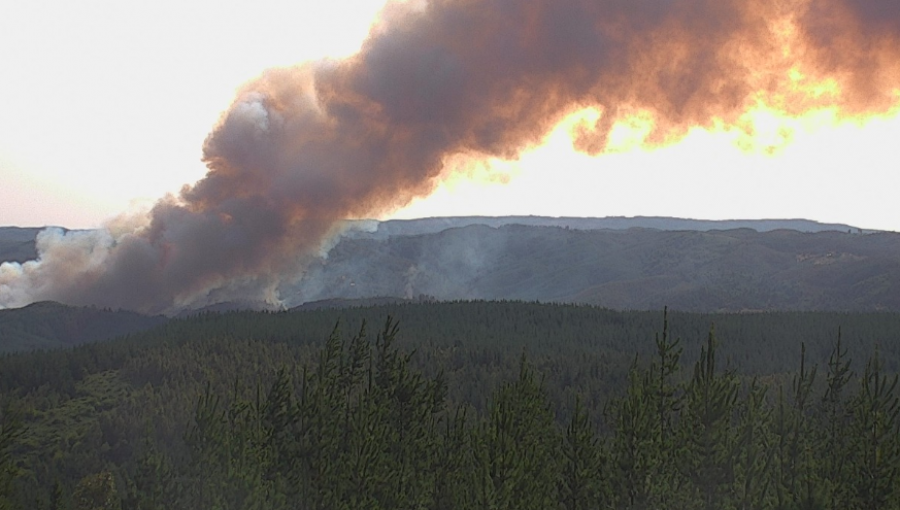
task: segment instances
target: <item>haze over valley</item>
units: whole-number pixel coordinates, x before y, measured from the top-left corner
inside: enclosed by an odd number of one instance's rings
[[[852,226],[799,220],[708,221],[661,218],[450,217],[409,220],[347,222],[343,229],[318,255],[304,258],[297,271],[278,274],[268,302],[253,294],[212,302],[205,301],[175,309],[169,313],[240,308],[282,309],[303,306],[336,306],[370,302],[374,299],[417,300],[514,300],[592,304],[616,309],[714,311],[814,310],[825,311],[900,311],[900,233],[867,231]],[[22,262],[36,257],[35,238],[40,229],[0,229],[0,260]]]
[[[272,66],[265,53],[290,54],[289,46],[257,51],[256,42],[274,40],[271,18],[309,21],[306,5],[187,10],[159,1],[135,15],[128,9],[109,9],[99,18],[61,3],[48,11],[17,5],[0,31],[17,50],[1,55],[8,73],[0,97],[11,98],[0,120],[0,223],[37,226],[40,217],[70,218],[84,226],[74,208],[60,213],[60,197],[131,200],[117,211],[95,219],[88,230],[48,230],[38,238],[39,262],[0,267],[0,307],[14,307],[45,300],[168,314],[232,301],[297,302],[297,290],[287,293],[283,276],[307,273],[348,219],[487,214],[678,216],[705,218],[801,217],[895,230],[896,138],[900,130],[900,11],[888,0],[601,2],[538,0],[528,2],[435,0],[423,2],[387,2],[379,12],[347,10],[364,19],[341,51],[309,59],[298,39],[296,60]],[[246,83],[230,82],[231,104],[222,100],[203,129],[212,129],[193,145],[194,154],[180,163],[144,164],[175,149],[166,136],[208,93],[190,88],[195,78],[206,79],[218,65],[237,61],[242,49],[261,63]],[[482,288],[463,277],[456,290],[431,283],[418,290],[459,295],[533,295],[522,290]],[[588,289],[552,289],[550,299],[595,299],[596,290],[614,280],[598,280]],[[602,289],[615,306],[645,306],[629,286]],[[169,183],[153,197],[111,183],[157,181]],[[59,72],[73,62],[85,63],[66,72],[69,94],[58,94]],[[131,114],[153,97],[162,117]],[[692,290],[684,290],[686,306],[709,306]],[[298,27],[282,30],[316,42],[316,32]],[[114,69],[110,88],[95,74],[98,69]],[[218,25],[240,29],[203,32],[214,40],[189,35]],[[819,297],[799,300],[800,306],[824,306]],[[148,73],[147,61],[173,66]],[[415,274],[421,264],[411,259],[403,270]],[[172,34],[162,47],[153,34]],[[124,93],[139,84],[144,94]],[[101,128],[91,141],[80,137]],[[93,101],[97,89],[107,101]]]

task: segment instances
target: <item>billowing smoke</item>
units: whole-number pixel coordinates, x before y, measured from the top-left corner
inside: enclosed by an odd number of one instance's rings
[[[351,58],[272,70],[244,87],[204,144],[208,175],[179,194],[161,199],[146,217],[94,233],[45,232],[39,237],[40,260],[22,265],[6,264],[0,268],[0,306],[15,306],[42,299],[161,312],[243,296],[275,300],[279,276],[294,271],[333,234],[341,219],[375,215],[401,206],[431,191],[449,156],[513,158],[538,142],[565,117],[588,107],[601,112],[596,122],[576,129],[575,147],[590,152],[604,152],[611,127],[637,113],[653,121],[646,144],[673,143],[694,127],[734,128],[752,133],[747,113],[763,105],[789,116],[820,108],[836,108],[840,117],[894,113],[900,86],[900,2],[889,0],[434,0],[388,5],[360,52]]]

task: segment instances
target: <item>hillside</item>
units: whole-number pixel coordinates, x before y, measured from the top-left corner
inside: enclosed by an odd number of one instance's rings
[[[724,230],[744,228],[765,232],[775,230],[794,230],[802,232],[820,232],[824,231],[855,232],[862,233],[863,230],[844,224],[830,224],[802,219],[736,220],[702,220],[667,217],[605,217],[601,218],[585,217],[504,216],[496,217],[474,216],[442,217],[401,220],[347,222],[348,225],[362,232],[361,236],[383,239],[394,236],[403,236],[436,233],[452,228],[460,228],[473,225],[481,225],[496,228],[509,225],[519,225],[537,227],[558,227],[582,230],[627,230],[633,228],[663,230],[692,230],[697,231]]]
[[[0,310],[0,353],[37,349],[51,349],[104,340],[145,330],[165,322],[165,317],[149,317],[134,312],[106,310],[89,307],[72,307],[53,302],[38,302],[22,308]]]
[[[668,305],[671,309],[702,312],[767,310],[900,311],[900,233],[867,231],[841,224],[824,224],[806,220],[744,220],[712,221],[654,217],[622,218],[556,218],[527,216],[351,221],[325,257],[315,260],[300,274],[282,274],[279,305],[288,308],[325,301],[396,299],[501,299],[592,304],[617,309],[658,310]],[[34,257],[34,229],[4,228],[0,230],[0,260],[19,261]],[[213,304],[199,311],[270,308],[274,305],[248,299]]]
[[[511,301],[409,301],[389,299],[338,300],[309,303],[287,311],[250,311],[208,312],[180,318],[150,317],[127,311],[114,311],[44,302],[18,309],[0,310],[0,352],[7,352],[89,344],[124,336],[129,338],[101,343],[100,350],[113,349],[123,342],[151,351],[169,340],[179,344],[199,338],[256,339],[271,343],[318,344],[338,322],[349,331],[366,321],[376,329],[389,315],[401,323],[404,333],[400,344],[411,350],[424,346],[440,349],[462,346],[512,354],[510,364],[523,349],[540,358],[557,355],[560,345],[590,357],[599,354],[616,357],[623,371],[633,354],[652,355],[653,342],[649,341],[659,329],[662,311],[618,311],[594,306]],[[880,312],[859,313],[811,312],[704,313],[672,311],[671,335],[685,338],[684,348],[692,355],[697,353],[711,323],[715,325],[723,356],[740,361],[744,373],[769,374],[792,370],[801,342],[806,344],[814,362],[824,364],[840,327],[854,359],[864,359],[874,353],[876,343],[890,370],[900,370],[900,314]]]
[[[748,229],[695,231],[632,228],[625,230],[587,230],[507,224],[499,227],[472,225],[426,234],[381,236],[347,235],[327,255],[309,268],[298,283],[281,289],[287,306],[324,299],[387,296],[413,298],[424,295],[439,299],[507,299],[586,303],[618,309],[671,309],[698,311],[791,310],[900,311],[900,234],[883,232],[862,234],[839,231],[802,232],[794,230],[759,231]]]
[[[663,217],[607,217],[603,218],[515,216],[491,217],[472,216],[468,217],[446,217],[383,221],[369,220],[347,221],[348,236],[384,239],[391,237],[436,233],[452,228],[458,228],[474,225],[497,227],[508,225],[543,226],[552,226],[585,230],[647,228],[659,230],[695,230],[699,231],[747,228],[762,232],[781,229],[796,230],[802,232],[841,231],[863,232],[858,228],[843,224],[828,224],[802,219],[778,220],[699,220]],[[0,261],[21,262],[36,259],[35,237],[43,228],[24,227],[0,227]]]

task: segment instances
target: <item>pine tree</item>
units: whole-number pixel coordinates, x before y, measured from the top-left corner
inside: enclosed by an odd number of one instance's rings
[[[667,508],[679,505],[679,489],[683,481],[674,462],[679,453],[680,446],[674,436],[675,419],[680,413],[683,397],[681,385],[674,383],[673,379],[679,371],[681,354],[680,339],[670,340],[669,333],[667,308],[664,308],[662,335],[657,334],[655,340],[657,356],[648,369],[648,377],[652,377],[652,392],[656,409],[655,413],[656,429],[652,450],[654,470],[650,481],[651,503],[654,507]]]
[[[435,453],[433,460],[434,478],[434,487],[431,500],[426,507],[430,510],[453,510],[465,507],[473,499],[471,493],[471,477],[473,469],[470,460],[472,456],[469,431],[467,426],[468,408],[460,406],[456,408],[455,412],[444,420],[438,449]]]
[[[680,345],[680,339],[670,340],[668,329],[668,317],[667,308],[664,308],[663,328],[661,336],[657,335],[655,340],[657,352],[657,358],[651,369],[655,375],[657,433],[657,440],[666,449],[673,426],[672,419],[680,411],[681,397],[678,393],[678,386],[671,381],[680,368],[679,362],[682,352]]]
[[[700,499],[702,507],[707,510],[716,510],[723,508],[734,480],[735,440],[732,423],[739,385],[733,370],[718,372],[716,365],[716,343],[714,329],[710,329],[706,345],[701,350],[700,358],[694,368],[694,374],[687,389],[681,431],[687,449],[681,457],[681,472],[690,480]]]
[[[227,463],[225,444],[227,440],[227,425],[226,410],[221,407],[221,398],[212,392],[211,386],[208,382],[204,393],[198,397],[193,420],[185,434],[185,441],[191,454],[190,475],[192,482],[188,484],[192,489],[186,496],[190,505],[199,509],[213,508],[218,506],[222,499],[222,487],[223,471]]]
[[[767,387],[761,387],[755,378],[751,384],[745,400],[740,403],[740,419],[737,430],[735,487],[733,491],[735,495],[735,505],[738,510],[755,510],[769,507],[770,493],[770,481],[769,472],[771,468],[774,451],[772,447],[769,431],[772,411],[768,407],[766,401]]]
[[[848,451],[848,423],[852,415],[844,396],[845,390],[853,376],[850,366],[851,360],[847,358],[846,348],[842,344],[842,335],[839,327],[837,341],[829,357],[826,379],[826,390],[821,402],[821,417],[824,422],[824,435],[821,447],[823,454],[819,464],[821,468],[821,478],[826,487],[828,509],[835,510],[847,509],[851,503],[852,487],[847,483],[853,474],[848,471],[848,458],[852,457],[852,452]]]
[[[657,469],[659,457],[656,453],[657,416],[654,404],[653,371],[639,370],[636,357],[629,372],[629,381],[625,396],[613,402],[611,409],[612,419],[614,426],[611,448],[613,497],[613,507],[627,509],[643,509],[649,504],[653,488],[650,482]]]
[[[792,381],[792,403],[788,402],[780,387],[773,420],[773,432],[779,440],[775,448],[776,468],[776,479],[774,484],[776,499],[776,510],[797,508],[802,509],[818,509],[825,506],[821,480],[818,475],[818,461],[815,457],[817,432],[810,417],[812,393],[818,368],[807,369],[805,344],[801,343],[800,369]]]
[[[557,454],[558,438],[549,406],[541,386],[536,380],[523,355],[517,380],[500,388],[491,405],[488,415],[474,432],[473,443],[474,462],[476,471],[475,507],[502,510],[543,510],[551,507],[559,501],[556,491],[559,474]]]
[[[858,475],[856,479],[856,507],[865,510],[879,510],[889,508],[896,508],[899,503],[897,486],[900,481],[900,414],[900,398],[895,392],[898,382],[898,375],[890,377],[882,373],[877,351],[868,362],[861,380],[859,391],[853,404],[854,420],[852,425],[854,442],[852,447],[858,452],[853,468]]]
[[[441,372],[429,381],[409,367],[412,353],[403,354],[394,345],[398,329],[389,317],[376,343],[373,393],[369,397],[383,409],[387,430],[384,446],[389,455],[385,464],[386,491],[382,492],[379,501],[383,508],[422,508],[432,500],[436,484],[434,477],[436,467],[434,461],[440,446],[437,424],[444,411],[446,385]]]
[[[123,508],[138,510],[163,510],[181,505],[181,488],[176,482],[176,478],[170,460],[158,450],[154,444],[145,436],[138,454],[137,463],[134,471],[129,478],[126,494],[123,498]],[[54,489],[54,500],[61,501],[62,487],[57,483]],[[50,507],[54,510],[63,510],[58,504]]]
[[[12,482],[18,476],[18,469],[14,461],[13,447],[24,430],[21,419],[17,413],[11,411],[10,407],[5,405],[0,411],[0,510],[6,510],[12,507],[8,498],[10,494]]]
[[[609,482],[605,476],[600,442],[594,433],[589,416],[583,407],[580,398],[576,400],[574,410],[562,443],[562,474],[559,485],[559,493],[563,506],[567,510],[579,510],[596,507],[597,503],[606,502],[608,498],[606,486]]]

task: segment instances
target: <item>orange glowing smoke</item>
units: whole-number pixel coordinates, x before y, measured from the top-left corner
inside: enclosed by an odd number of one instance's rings
[[[774,150],[790,140],[792,129],[814,117],[837,121],[896,114],[900,84],[900,3],[890,0],[435,0],[422,4],[389,4],[359,54],[342,61],[326,61],[270,71],[246,86],[207,139],[204,150],[208,176],[176,196],[160,200],[143,226],[100,241],[103,263],[84,264],[85,256],[60,247],[73,239],[44,236],[42,261],[28,266],[5,265],[0,274],[0,305],[9,306],[39,299],[126,307],[146,311],[166,311],[250,294],[275,299],[279,275],[296,270],[302,255],[317,250],[342,218],[370,216],[400,207],[431,191],[446,162],[458,154],[510,159],[536,144],[566,117],[588,108],[599,112],[591,123],[581,122],[573,133],[576,148],[593,154],[608,151],[615,129],[631,125],[640,145],[674,144],[694,128],[738,132],[740,143],[750,149]]]

